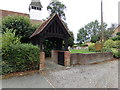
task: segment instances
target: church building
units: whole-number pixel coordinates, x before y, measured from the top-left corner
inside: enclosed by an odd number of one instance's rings
[[[6,10],[4,10],[0,9],[0,18],[3,18],[7,16],[18,15],[22,16],[26,16],[30,18],[33,24],[34,22],[36,24],[42,22],[42,18],[43,20],[42,15],[42,8],[43,8],[41,4],[40,0],[31,0],[31,2],[29,6],[29,14],[25,13],[17,12]]]

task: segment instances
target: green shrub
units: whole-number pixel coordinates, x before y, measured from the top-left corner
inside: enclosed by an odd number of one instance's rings
[[[39,48],[36,46],[34,46],[30,44],[19,44],[15,45],[10,45],[9,47],[5,48],[3,48],[2,60],[7,63],[3,64],[2,68],[3,67],[2,71],[4,75],[5,74],[13,72],[18,72],[22,71],[33,70],[38,69],[39,65]]]
[[[111,52],[113,51],[109,48],[103,47],[101,52]]]
[[[88,48],[90,50],[88,51],[97,52],[111,52],[111,49],[106,47],[103,47],[101,51],[96,51],[95,47],[95,43],[91,43]]]
[[[104,43],[104,47],[108,48],[112,48],[115,47],[115,44],[113,40],[110,39],[108,40]]]
[[[0,72],[0,76],[1,74],[5,75],[3,74],[8,74],[13,72],[13,70],[12,66],[8,63],[4,61],[2,61],[2,72]]]
[[[95,52],[96,51],[95,48],[95,43],[91,43],[88,47],[89,51]]]
[[[120,32],[119,31],[116,35],[120,36]]]
[[[16,36],[23,36],[21,38],[21,42],[24,43],[29,42],[29,36],[35,31],[38,26],[39,25],[32,25],[32,23],[31,23],[29,18],[24,16],[14,15],[12,16],[8,16],[4,18],[3,17],[2,24],[2,32],[4,33],[6,30],[6,28],[11,29],[12,29],[12,31],[16,30]]]
[[[114,57],[116,58],[120,58],[120,50],[119,50],[115,52],[114,53]]]
[[[89,45],[85,44],[82,44],[79,46],[83,47],[87,47]]]
[[[7,29],[6,27],[6,30],[2,36],[2,38],[1,37],[0,39],[2,39],[2,48],[3,46],[4,48],[9,46],[13,44],[20,44],[21,42],[20,43],[20,38],[15,36],[15,31],[12,32],[12,29]]]
[[[118,41],[115,41],[115,47],[118,49],[120,49],[120,40],[116,40]]]
[[[50,57],[51,56],[51,52],[53,45],[52,47],[52,42],[48,40],[45,40],[43,44],[44,44],[44,46],[45,50],[44,48],[45,55],[46,57]]]
[[[120,36],[116,36],[111,38],[113,41],[120,40]]]
[[[120,58],[120,49],[117,49],[113,48],[111,49],[115,58]]]

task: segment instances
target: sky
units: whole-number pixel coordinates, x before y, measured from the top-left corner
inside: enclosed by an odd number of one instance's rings
[[[74,34],[76,39],[76,36],[79,29],[83,27],[88,23],[97,19],[100,23],[101,19],[101,0],[58,0],[61,2],[67,6],[65,7],[67,7],[65,11],[66,17],[66,21],[68,25],[68,27]],[[105,21],[108,25],[109,28],[111,24],[111,23],[115,23],[118,24],[118,3],[120,0],[103,0],[103,17],[104,23]],[[14,11],[18,12],[27,13],[29,14],[29,12],[28,8],[31,1],[32,0],[0,0],[0,9]],[[40,0],[43,7],[42,12],[43,19],[47,19],[45,18],[49,16],[48,10],[47,12],[47,7],[49,4],[51,0]]]

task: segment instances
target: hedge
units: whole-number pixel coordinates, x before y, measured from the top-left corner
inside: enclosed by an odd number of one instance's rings
[[[88,47],[89,51],[94,52],[111,52],[113,51],[109,48],[105,47],[103,47],[101,51],[96,51],[95,47],[95,43],[91,43]]]
[[[95,43],[91,43],[88,47],[89,51],[95,52],[96,51],[95,48]]]
[[[113,40],[109,39],[106,41],[105,40],[104,47],[109,48],[114,48],[115,46],[115,42]]]
[[[10,45],[9,47],[5,48],[3,48],[2,55],[2,74],[6,74],[14,72],[19,72],[31,70],[35,70],[39,68],[39,48],[36,46],[34,46],[30,44],[18,44],[16,45]]]

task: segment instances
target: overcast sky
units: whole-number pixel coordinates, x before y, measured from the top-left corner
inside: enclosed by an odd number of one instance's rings
[[[101,19],[101,13],[100,9],[101,11],[100,5],[101,7],[101,0],[58,0],[60,1],[66,5],[67,9],[65,11],[66,17],[66,21],[68,25],[69,29],[73,31],[76,37],[76,34],[80,28],[84,26],[86,24],[97,19],[99,22]],[[110,27],[111,23],[118,23],[118,3],[120,0],[103,0],[103,12],[104,22],[106,22]],[[31,1],[32,0],[0,0],[0,9],[8,10],[13,11],[25,13],[29,13],[29,12],[28,8]],[[42,11],[43,17],[44,15],[43,19],[44,18],[48,17],[48,12],[46,8],[50,2],[50,0],[40,0],[43,7]]]

